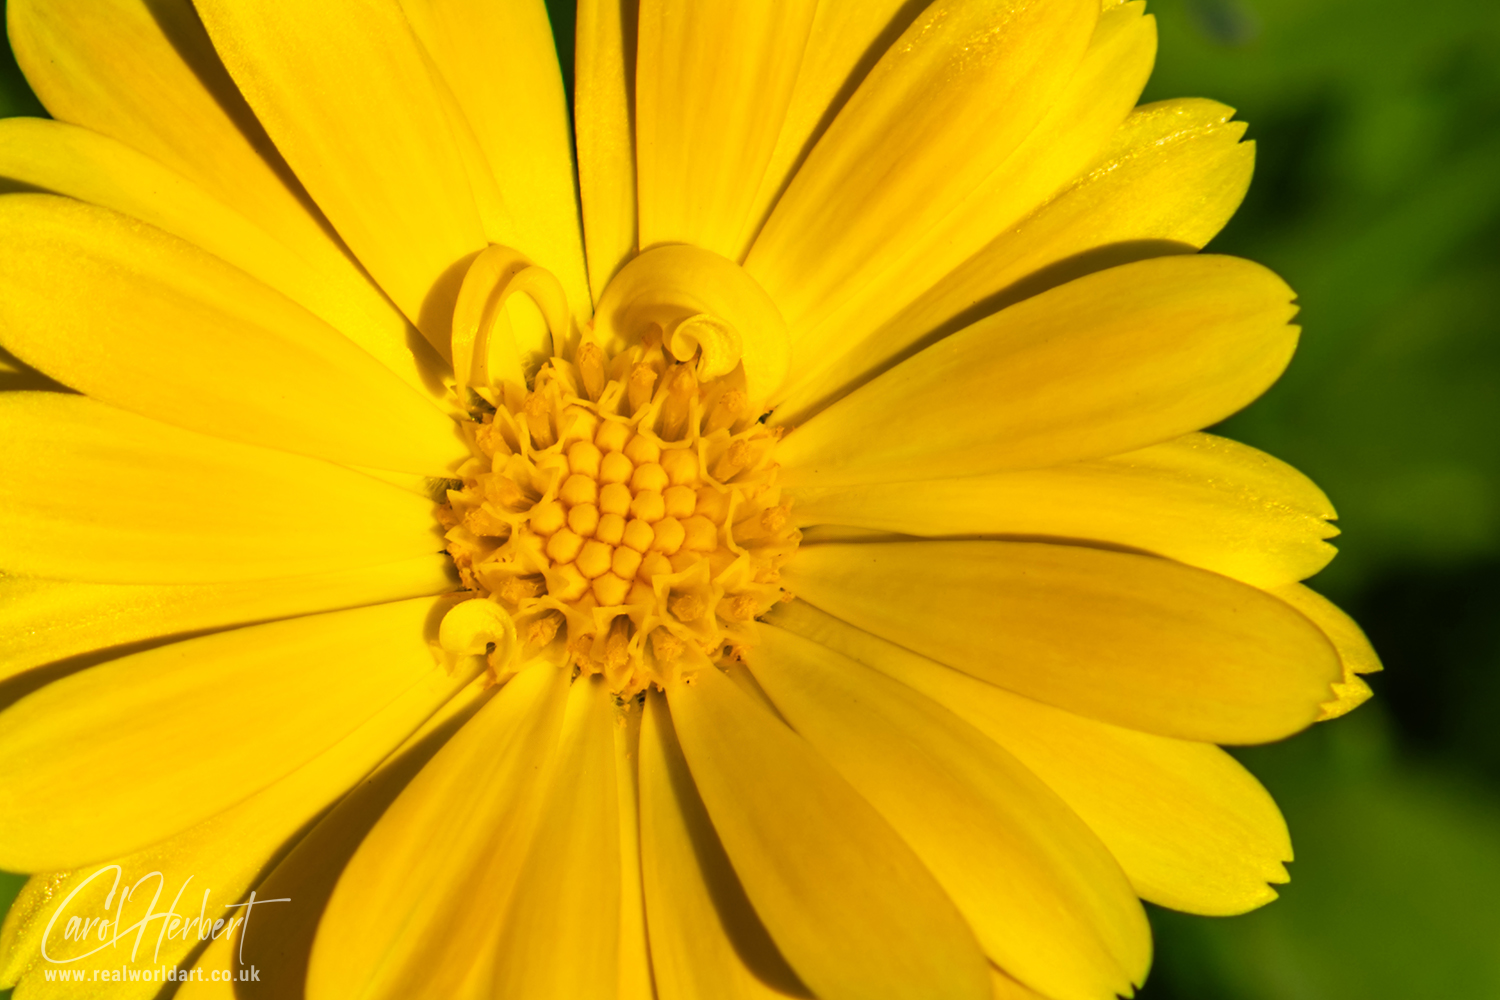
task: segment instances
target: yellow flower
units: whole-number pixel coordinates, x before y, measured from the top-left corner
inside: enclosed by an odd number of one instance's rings
[[[5,924],[0,985],[41,996],[64,968],[91,977],[69,996],[153,996],[162,983],[129,970],[197,966],[177,996],[367,997],[1108,998],[1144,981],[1151,947],[1140,899],[1205,915],[1238,913],[1270,901],[1292,854],[1280,813],[1256,781],[1215,745],[1275,740],[1359,704],[1376,661],[1354,623],[1300,583],[1329,561],[1332,507],[1302,475],[1256,450],[1200,432],[1264,392],[1293,353],[1291,290],[1257,264],[1194,252],[1216,233],[1244,195],[1252,159],[1228,108],[1202,99],[1135,106],[1155,53],[1144,5],[1083,0],[853,0],[580,2],[577,21],[576,159],[546,11],[531,0],[11,0],[10,31],[20,63],[54,119],[0,122],[0,344],[75,392],[0,395],[0,637],[7,709],[0,717],[0,868],[36,872]],[[259,985],[213,981],[254,967]]]

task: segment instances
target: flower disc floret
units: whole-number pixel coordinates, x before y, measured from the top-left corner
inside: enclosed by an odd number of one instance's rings
[[[448,547],[466,587],[509,612],[517,624],[519,649],[490,657],[498,676],[540,657],[571,664],[584,674],[603,673],[614,692],[626,698],[753,641],[753,620],[782,598],[778,569],[800,539],[776,483],[775,445],[780,432],[758,421],[738,372],[700,380],[701,359],[677,360],[657,325],[634,345],[611,355],[587,339],[567,357],[552,357],[536,374],[529,390],[507,385],[465,430],[474,456],[461,468],[463,488],[449,490],[443,512]]]

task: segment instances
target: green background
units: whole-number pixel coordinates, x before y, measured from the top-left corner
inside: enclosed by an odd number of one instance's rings
[[[1342,515],[1341,557],[1313,583],[1363,622],[1388,669],[1372,679],[1377,698],[1343,721],[1241,756],[1277,796],[1291,825],[1298,856],[1281,901],[1245,917],[1204,920],[1156,910],[1157,963],[1142,998],[1163,1000],[1500,1000],[1500,543],[1500,7],[1480,0],[1427,0],[1416,7],[1393,0],[1153,0],[1162,49],[1146,99],[1206,95],[1236,106],[1258,144],[1257,177],[1244,208],[1210,249],[1262,260],[1300,292],[1305,339],[1286,378],[1221,430],[1293,462],[1325,487]],[[0,65],[0,115],[40,113],[13,62]],[[558,17],[559,49],[571,55],[571,15]],[[20,882],[0,875],[0,905]]]
[[[1298,858],[1280,901],[1246,917],[1208,921],[1155,910],[1158,956],[1148,1000],[1486,1000],[1500,997],[1500,627],[1500,7],[1474,0],[1431,0],[1416,6],[1386,0],[1157,0],[1161,53],[1147,98],[1208,95],[1236,106],[1258,145],[1257,175],[1245,207],[1210,249],[1262,260],[1299,290],[1304,340],[1287,376],[1253,407],[1227,422],[1223,432],[1290,460],[1325,488],[1341,514],[1340,557],[1313,583],[1361,620],[1388,668],[1371,679],[1377,698],[1349,717],[1279,745],[1244,751],[1242,758],[1276,794],[1291,827]]]

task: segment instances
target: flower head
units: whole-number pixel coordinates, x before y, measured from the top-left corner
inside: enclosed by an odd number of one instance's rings
[[[0,560],[8,707],[0,717],[0,867],[37,872],[6,922],[0,986],[133,962],[259,975],[267,996],[1005,998],[1105,1000],[1144,981],[1151,943],[1140,900],[1210,915],[1242,912],[1272,899],[1291,849],[1275,803],[1218,745],[1275,740],[1360,703],[1374,658],[1355,625],[1300,582],[1329,561],[1332,510],[1316,486],[1266,454],[1199,431],[1249,403],[1281,373],[1296,343],[1291,290],[1254,263],[1199,253],[1244,195],[1252,158],[1229,108],[1201,99],[1135,106],[1154,56],[1154,25],[1139,2],[988,0],[579,3],[574,138],[543,5],[462,0],[11,0],[10,30],[21,65],[55,119],[0,122],[0,346],[77,392],[0,395]]]

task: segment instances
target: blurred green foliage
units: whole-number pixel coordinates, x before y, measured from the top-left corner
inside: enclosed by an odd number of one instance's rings
[[[1387,0],[1162,0],[1150,4],[1158,19],[1162,49],[1147,98],[1204,94],[1236,107],[1259,145],[1256,181],[1242,211],[1211,249],[1261,260],[1287,278],[1300,295],[1305,336],[1290,372],[1264,399],[1226,425],[1226,433],[1266,448],[1304,469],[1330,493],[1348,533],[1343,553],[1319,583],[1333,592],[1352,594],[1376,572],[1415,565],[1438,565],[1500,553],[1500,61],[1500,7],[1468,0],[1430,0],[1417,8]]]
[[[1483,1000],[1500,997],[1500,646],[1500,8],[1468,0],[1430,0],[1416,8],[1386,0],[1152,0],[1162,48],[1147,99],[1203,94],[1236,106],[1258,144],[1257,176],[1244,208],[1209,250],[1256,258],[1281,273],[1300,294],[1303,342],[1288,374],[1266,396],[1220,429],[1294,463],[1323,485],[1342,515],[1341,555],[1314,583],[1362,620],[1388,669],[1373,679],[1378,699],[1352,716],[1279,745],[1240,754],[1274,793],[1290,824],[1298,857],[1281,901],[1246,917],[1208,921],[1155,910],[1159,960],[1142,1000]]]
[[[1210,249],[1263,261],[1284,276],[1300,293],[1305,339],[1289,373],[1268,395],[1220,429],[1299,465],[1327,490],[1342,514],[1342,555],[1315,583],[1364,621],[1389,670],[1375,678],[1378,700],[1350,717],[1282,744],[1240,754],[1283,804],[1299,854],[1281,901],[1245,917],[1209,920],[1153,910],[1159,952],[1146,1000],[1500,1000],[1500,686],[1500,7],[1471,0],[1429,0],[1417,9],[1388,0],[1153,0],[1162,50],[1146,99],[1206,95],[1236,106],[1258,143],[1258,175],[1244,209]],[[7,52],[0,60],[0,116],[42,113]],[[570,5],[550,0],[565,66],[572,51]],[[20,883],[0,874],[0,912]]]
[[[8,45],[0,56],[0,117],[8,117],[21,115],[41,115],[45,113],[40,104],[27,85]],[[7,5],[0,2],[0,17],[3,17]]]
[[[1244,917],[1216,921],[1153,909],[1157,934],[1157,966],[1142,999],[1219,1000],[1478,1000],[1500,996],[1500,804],[1491,792],[1454,768],[1396,755],[1381,704],[1377,703],[1334,726],[1321,727],[1290,742],[1248,751],[1241,755],[1274,794],[1291,824],[1297,857],[1280,901]]]

